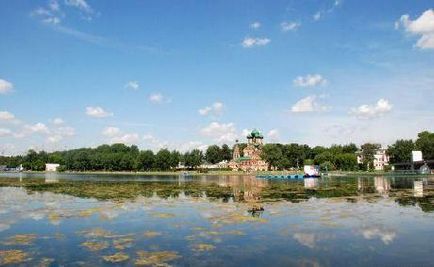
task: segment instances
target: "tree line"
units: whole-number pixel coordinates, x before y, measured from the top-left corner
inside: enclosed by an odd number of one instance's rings
[[[46,163],[57,163],[61,165],[61,170],[76,171],[166,171],[176,169],[180,164],[189,169],[195,169],[205,163],[214,164],[224,161],[231,161],[233,149],[226,145],[210,145],[205,152],[195,149],[184,153],[174,150],[162,149],[157,152],[150,150],[141,150],[135,145],[129,146],[122,144],[114,144],[112,145],[102,145],[95,148],[83,148],[49,153],[44,151],[37,152],[33,150],[29,150],[26,155],[8,157],[0,156],[0,165],[11,167],[18,167],[21,163],[26,170],[43,171]],[[355,144],[335,145],[328,147],[319,146],[311,147],[305,144],[285,144],[276,143],[263,145],[261,157],[268,163],[270,169],[280,170],[297,169],[302,168],[304,164],[313,164],[320,165],[322,169],[351,171],[360,170],[374,170],[373,162],[375,153],[382,146],[378,144],[366,143],[359,147]],[[417,140],[398,140],[387,148],[387,153],[390,157],[390,163],[411,162],[411,150],[421,150],[425,160],[434,160],[434,133],[425,131],[418,134]],[[357,160],[357,152],[362,155],[363,161],[359,164]],[[238,144],[241,153],[247,144]]]

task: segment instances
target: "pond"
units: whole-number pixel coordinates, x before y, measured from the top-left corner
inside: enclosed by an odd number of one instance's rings
[[[432,266],[434,249],[434,177],[331,177],[273,181],[247,176],[202,176],[191,178],[166,176],[36,174],[0,174],[0,265],[47,266],[294,266]]]

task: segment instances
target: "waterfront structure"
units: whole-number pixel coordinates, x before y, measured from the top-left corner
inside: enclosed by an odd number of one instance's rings
[[[376,170],[384,170],[384,167],[388,165],[389,165],[389,157],[386,152],[386,149],[381,148],[377,150],[376,151],[374,155],[374,162],[373,162],[375,171]],[[357,152],[357,160],[358,164],[362,164],[364,159],[362,154],[359,150],[359,152]]]
[[[233,152],[233,157],[232,161],[230,161],[228,166],[233,170],[252,171],[267,171],[268,165],[261,157],[262,150],[263,146],[263,142],[264,136],[256,129],[247,135],[247,145],[241,152],[238,142],[235,145]]]
[[[58,164],[49,163],[45,164],[46,166],[45,171],[50,172],[56,172],[60,166],[60,164]]]

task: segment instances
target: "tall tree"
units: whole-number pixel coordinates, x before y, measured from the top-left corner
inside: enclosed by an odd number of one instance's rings
[[[393,144],[389,146],[388,145],[387,154],[389,155],[390,159],[390,163],[402,163],[411,162],[411,158],[412,156],[411,152],[415,149],[415,145],[412,139],[408,140],[400,139],[402,140],[398,140]]]
[[[215,145],[212,145],[208,147],[206,151],[205,156],[206,161],[212,164],[215,164],[222,161],[223,159],[222,152],[219,146]]]
[[[227,144],[223,144],[221,150],[222,160],[230,161],[232,158],[232,151],[228,145]]]
[[[434,160],[434,133],[428,132],[429,131],[424,131],[418,134],[418,138],[416,141],[416,145],[417,149],[421,150],[423,155],[423,159],[426,160]]]
[[[374,168],[374,159],[375,159],[374,155],[376,154],[377,150],[381,148],[381,145],[379,144],[366,143],[361,146],[361,154],[363,161],[364,168],[368,170],[373,170]]]

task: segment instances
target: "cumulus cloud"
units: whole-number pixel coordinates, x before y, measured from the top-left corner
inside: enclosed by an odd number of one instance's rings
[[[153,93],[149,95],[148,100],[152,103],[156,104],[169,103],[171,102],[171,100],[163,95],[164,94],[158,93]]]
[[[281,30],[284,32],[290,31],[294,31],[298,29],[301,25],[300,23],[296,22],[283,22],[279,25],[281,26]]]
[[[267,139],[271,141],[279,141],[280,137],[280,133],[278,129],[273,129],[269,131],[266,136],[267,136]]]
[[[319,74],[309,74],[305,76],[299,76],[293,80],[293,84],[296,86],[301,87],[314,87],[319,85],[323,85],[327,84],[327,80]]]
[[[0,128],[0,137],[3,137],[11,135],[12,133],[10,129],[2,128]]]
[[[109,137],[113,137],[119,135],[121,132],[119,128],[115,127],[106,127],[102,132],[103,135]]]
[[[250,24],[250,28],[255,29],[257,29],[261,27],[261,23],[257,21],[255,22],[254,22]]]
[[[54,118],[52,121],[53,124],[56,125],[60,125],[64,124],[64,120],[61,118]]]
[[[203,116],[212,115],[218,116],[222,114],[223,113],[224,105],[224,104],[220,102],[216,102],[211,105],[212,106],[207,106],[203,108],[198,110],[199,114]]]
[[[323,98],[322,97],[314,95],[312,95],[307,97],[303,98],[298,101],[292,106],[291,111],[295,113],[316,112],[322,112],[327,111],[331,108],[320,103],[319,99]]]
[[[65,3],[66,5],[71,6],[77,8],[83,12],[87,13],[88,14],[92,14],[93,12],[93,10],[89,4],[84,0],[66,0]]]
[[[48,134],[50,132],[48,128],[45,124],[41,123],[37,123],[35,124],[29,125],[25,125],[24,128],[30,133],[37,133]]]
[[[0,111],[0,121],[11,121],[15,119],[15,115],[7,111]]]
[[[356,108],[352,108],[350,112],[350,114],[351,114],[359,118],[366,119],[378,117],[382,116],[387,113],[391,111],[393,106],[390,104],[388,100],[383,99],[379,99],[376,104],[372,105],[362,105]]]
[[[95,107],[89,106],[90,107],[86,107],[86,114],[91,117],[97,118],[101,118],[113,116],[113,113],[108,112],[103,109],[102,107],[96,106]]]
[[[151,147],[151,148],[158,149],[167,148],[169,144],[168,143],[167,141],[163,141],[157,138],[151,134],[146,134],[143,136],[143,140],[147,143],[145,144]]]
[[[140,86],[138,81],[130,81],[126,83],[125,88],[131,89],[134,90],[138,90]]]
[[[407,14],[401,16],[400,20],[395,23],[395,27],[398,29],[402,26],[406,31],[412,34],[420,36],[420,37],[415,46],[424,49],[434,49],[434,9],[428,9],[421,14],[417,19],[411,20],[409,15]]]
[[[265,46],[271,42],[271,40],[267,38],[257,38],[247,37],[243,40],[242,45],[245,48],[250,48],[262,46]]]
[[[203,136],[206,136],[211,138],[215,141],[219,143],[232,142],[236,140],[238,136],[236,132],[236,129],[234,123],[226,123],[212,122],[207,126],[201,129],[200,132]]]
[[[13,88],[13,84],[10,82],[6,80],[2,79],[0,79],[0,94],[7,94],[11,92],[12,92]]]
[[[110,126],[103,129],[104,130],[100,133],[104,136],[109,138],[109,142],[113,144],[114,143],[120,143],[132,145],[132,144],[136,144],[140,143],[140,138],[139,134],[135,133],[126,133],[122,132],[119,128]]]

